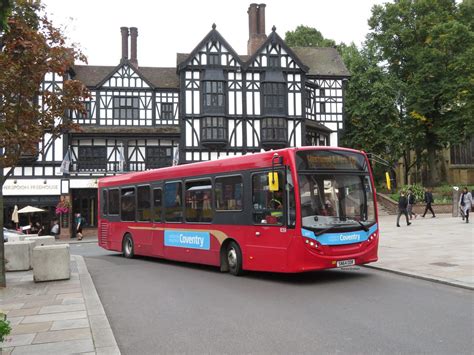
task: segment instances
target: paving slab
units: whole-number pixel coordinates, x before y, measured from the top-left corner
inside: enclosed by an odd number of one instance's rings
[[[2,354],[71,354],[84,353],[121,354],[101,302],[82,256],[72,255],[71,260],[71,278],[67,280],[37,283],[33,282],[33,271],[7,273],[7,287],[0,290],[0,309],[4,310],[12,328],[12,332],[0,346]]]
[[[380,231],[379,250],[379,261],[368,266],[444,283],[465,288],[474,289],[474,224],[462,222],[461,218],[455,218],[448,214],[438,214],[435,218],[427,217],[423,218],[419,217],[411,220],[411,225],[407,226],[405,221],[401,220],[400,227],[396,227],[396,216],[379,216]]]

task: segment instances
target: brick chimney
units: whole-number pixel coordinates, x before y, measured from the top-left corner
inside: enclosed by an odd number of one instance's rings
[[[249,38],[247,47],[247,51],[248,55],[253,55],[258,48],[264,43],[267,37],[265,33],[265,4],[259,4],[251,3],[248,10],[249,20]]]
[[[137,54],[137,43],[138,31],[136,27],[130,27],[131,48],[131,52],[130,61],[135,67],[138,67]]]
[[[128,41],[129,31],[127,27],[121,27],[122,45],[122,52],[121,63],[122,63],[128,60]]]

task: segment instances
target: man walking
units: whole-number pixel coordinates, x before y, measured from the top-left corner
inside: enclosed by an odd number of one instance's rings
[[[469,192],[467,187],[465,187],[460,197],[459,201],[459,205],[461,209],[463,214],[462,218],[464,221],[464,217],[466,219],[466,223],[469,223],[469,213],[472,207],[473,201],[472,194]]]
[[[424,201],[426,204],[425,210],[422,216],[424,218],[428,210],[431,211],[432,214],[432,218],[435,218],[435,214],[433,210],[431,205],[434,201],[432,193],[428,188],[425,188],[424,197]]]
[[[407,208],[408,204],[408,201],[406,197],[405,196],[405,192],[401,191],[398,206],[399,211],[398,209],[397,223],[397,227],[400,227],[399,221],[402,214],[405,215],[407,224],[407,226],[411,225],[411,223],[409,221]]]
[[[412,220],[414,215],[415,219],[416,219],[417,216],[415,212],[413,212],[413,207],[416,202],[415,194],[414,194],[412,189],[410,187],[408,190],[407,199],[408,203],[407,210],[410,220]]]

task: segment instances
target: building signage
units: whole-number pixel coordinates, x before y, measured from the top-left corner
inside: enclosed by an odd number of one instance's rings
[[[8,179],[5,183],[3,187],[3,196],[16,196],[39,195],[60,195],[61,191],[60,189],[61,183],[61,179],[41,179]]]
[[[97,188],[97,179],[93,178],[95,179],[71,179],[70,182],[70,187],[71,189],[86,188]]]
[[[164,242],[165,246],[169,246],[178,247],[198,249],[209,250],[210,248],[210,232],[188,231],[175,231],[165,230],[164,235]]]

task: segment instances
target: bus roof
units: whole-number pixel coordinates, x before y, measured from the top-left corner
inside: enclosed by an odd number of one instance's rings
[[[180,179],[184,177],[200,176],[205,174],[228,173],[234,171],[265,168],[266,167],[271,167],[272,163],[272,158],[275,153],[285,158],[294,159],[294,152],[301,150],[341,150],[362,153],[363,152],[347,148],[320,146],[308,146],[297,148],[288,148],[244,155],[227,157],[216,160],[193,163],[167,167],[145,171],[129,173],[108,177],[99,178],[99,187],[119,186],[123,185],[160,180]]]

